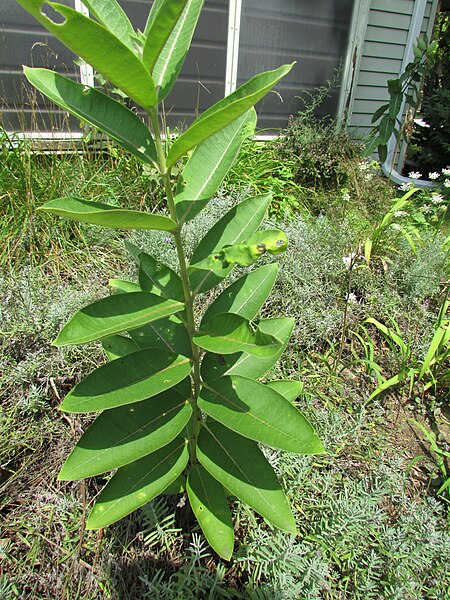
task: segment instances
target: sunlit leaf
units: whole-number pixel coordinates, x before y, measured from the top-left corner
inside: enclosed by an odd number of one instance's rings
[[[234,265],[222,269],[213,267],[211,263],[210,256],[221,249],[226,245],[231,245],[245,241],[252,235],[261,224],[271,200],[271,194],[250,197],[228,211],[207,233],[195,249],[190,262],[189,275],[192,289],[198,294],[212,288],[229,274]]]
[[[75,480],[97,475],[121,467],[157,450],[169,443],[182,431],[192,414],[190,380],[186,379],[171,389],[144,401],[104,411],[97,418],[89,427],[77,444],[63,466],[59,475],[59,480]]]
[[[102,25],[85,16],[81,13],[65,5],[44,0],[17,0],[20,5],[29,12],[49,31],[74,53],[82,58],[96,70],[135,101],[149,111],[156,104],[156,90],[152,77],[138,57],[131,49]],[[63,22],[55,21],[42,10],[48,5],[63,17]]]
[[[284,494],[272,468],[255,442],[239,435],[231,430],[216,422],[210,422],[202,428],[199,436],[197,453],[198,459],[205,469],[228,490],[276,526],[290,533],[296,534],[295,522]]]
[[[139,117],[121,103],[106,95],[94,89],[75,82],[50,70],[24,67],[24,73],[30,83],[55,103],[80,119],[92,125],[105,133],[122,147],[145,163],[152,164],[156,162],[156,149],[154,141],[148,129]]]
[[[102,203],[70,197],[65,197],[50,201],[38,208],[46,212],[78,221],[95,225],[117,229],[147,229],[169,231],[176,227],[176,223],[168,217],[161,215],[126,209],[123,209]]]
[[[198,403],[201,409],[211,417],[239,434],[272,447],[302,454],[319,454],[324,452],[323,445],[307,419],[287,400],[276,391],[254,380],[239,376],[233,375],[222,377],[205,385],[202,389]]]
[[[235,91],[211,107],[195,120],[186,132],[176,139],[169,151],[167,158],[167,165],[171,166],[190,150],[231,123],[245,113],[259,101],[274,85],[292,69],[294,63],[289,65],[284,65],[275,70],[259,74],[255,76]]]
[[[272,263],[261,267],[241,277],[232,284],[223,290],[221,294],[210,304],[202,319],[202,323],[206,323],[210,318],[217,314],[228,312],[237,314],[249,319],[253,319],[262,307],[274,285],[278,271],[278,267],[276,263]]]
[[[274,390],[278,393],[282,395],[285,399],[292,403],[296,400],[301,393],[303,389],[303,382],[294,380],[278,380],[274,381],[266,382],[265,386],[270,388]]]
[[[156,62],[168,39],[177,23],[187,3],[187,0],[162,0],[157,8],[157,12],[154,19],[152,19],[145,31],[146,40],[143,47],[142,54],[142,59],[149,72],[153,72]]]
[[[183,64],[190,45],[201,10],[203,6],[203,0],[188,0],[184,9],[173,30],[159,55],[152,72],[155,83],[158,90],[158,99],[160,102],[168,95],[177,79]],[[149,30],[151,30],[153,26],[150,21]],[[156,13],[155,20],[157,21],[158,13]],[[162,2],[158,4],[162,8]]]
[[[212,136],[196,147],[183,170],[182,174],[178,180],[175,202],[178,217],[182,222],[191,220],[204,208],[217,191],[227,173],[232,166],[239,152],[241,146],[245,138],[253,134],[256,126],[256,112],[252,109],[238,119],[219,132]]]
[[[135,32],[126,14],[116,0],[83,0],[83,3],[95,17],[99,21],[118,38],[133,50],[135,50],[135,41],[134,43]]]
[[[59,408],[65,411],[77,413],[98,411],[125,405],[141,401],[156,395],[172,387],[188,376],[191,370],[191,366],[188,358],[158,349],[144,349],[117,359],[99,367],[74,387],[64,399]]]
[[[184,310],[184,305],[174,300],[168,300],[148,292],[131,292],[126,294],[116,294],[97,301],[85,307],[73,315],[66,325],[62,329],[54,343],[57,346],[81,344],[104,338],[111,335],[134,329],[151,322]]]
[[[203,349],[216,353],[227,354],[244,351],[255,356],[264,357],[273,356],[281,347],[281,342],[269,334],[265,333],[255,326],[247,319],[239,315],[231,313],[221,313],[212,317],[199,331],[194,337],[194,342]]]
[[[225,374],[232,375],[240,375],[254,379],[257,379],[262,376],[278,361],[288,342],[292,332],[295,321],[291,318],[273,318],[260,320],[257,326],[265,333],[272,335],[282,342],[282,347],[277,353],[269,357],[259,357],[246,353],[238,353],[230,355],[216,354],[207,352],[203,359],[201,367],[202,378],[206,381],[211,381]]]

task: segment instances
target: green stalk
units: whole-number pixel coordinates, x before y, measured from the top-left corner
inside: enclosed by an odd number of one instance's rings
[[[193,369],[192,373],[193,383],[192,401],[194,426],[189,445],[190,461],[193,465],[196,461],[196,450],[198,435],[200,430],[202,419],[200,410],[197,401],[199,396],[201,384],[200,373],[200,355],[198,346],[195,344],[193,339],[196,331],[196,327],[193,307],[194,295],[191,290],[188,275],[186,258],[181,237],[181,226],[176,211],[173,193],[170,181],[170,169],[167,170],[165,153],[161,139],[161,133],[159,123],[158,109],[157,106],[149,115],[154,135],[158,158],[158,165],[165,189],[170,216],[177,224],[177,228],[171,232],[174,237],[180,268],[180,273],[183,289],[186,311],[186,328],[188,332],[192,349]]]

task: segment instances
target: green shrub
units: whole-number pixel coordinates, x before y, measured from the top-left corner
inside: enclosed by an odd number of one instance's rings
[[[294,182],[302,186],[310,186],[318,190],[328,190],[346,185],[349,180],[349,172],[348,163],[360,159],[362,155],[362,147],[350,139],[349,134],[345,128],[339,126],[333,121],[326,122],[315,119],[310,115],[301,113],[296,116],[291,116],[287,127],[275,146],[281,158],[286,159],[295,164],[293,171]]]

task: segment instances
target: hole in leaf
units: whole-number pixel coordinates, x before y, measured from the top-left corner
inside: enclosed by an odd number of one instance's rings
[[[46,17],[55,25],[63,25],[67,19],[59,12],[54,8],[48,4],[44,3],[41,8],[41,13]]]

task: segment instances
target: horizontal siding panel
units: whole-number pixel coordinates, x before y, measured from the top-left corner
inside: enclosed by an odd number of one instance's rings
[[[360,71],[371,71],[375,73],[384,73],[388,75],[395,75],[399,74],[401,67],[402,61],[399,59],[382,59],[363,56],[361,60]]]
[[[357,139],[364,139],[368,137],[373,129],[373,125],[371,123],[371,115],[355,115],[355,119],[353,124],[349,128],[349,132],[352,138]]]
[[[395,77],[391,77],[384,72],[383,73],[379,73],[360,71],[358,82],[359,87],[360,86],[385,88],[387,84],[387,80]]]
[[[360,99],[356,99],[353,106],[353,114],[356,120],[356,116],[363,114],[370,115],[370,119],[383,102],[379,100]]]
[[[366,32],[366,42],[372,42],[385,43],[395,45],[406,45],[407,40],[408,36],[408,31],[406,30],[387,28],[389,27],[376,27],[369,25]]]
[[[43,67],[57,70],[61,72],[75,73],[78,69],[73,62],[76,58],[74,54],[51,36],[43,31],[11,33],[6,36],[0,36],[0,68],[5,69],[21,69],[22,65],[32,65],[35,67]]]
[[[402,60],[404,53],[404,46],[400,45],[387,44],[375,42],[365,42],[363,48],[363,56],[383,59],[384,57],[388,57],[391,59],[397,59]]]
[[[396,29],[408,30],[410,25],[411,19],[411,15],[405,14],[400,14],[391,12],[381,11],[375,11],[371,10],[368,23],[373,26],[382,27],[386,27]]]
[[[372,0],[371,5],[371,9],[394,13],[399,13],[405,15],[412,15],[414,6],[414,0]]]
[[[357,90],[357,94],[355,100],[376,100],[382,102],[389,98],[389,95],[386,86],[369,86],[359,85]]]

